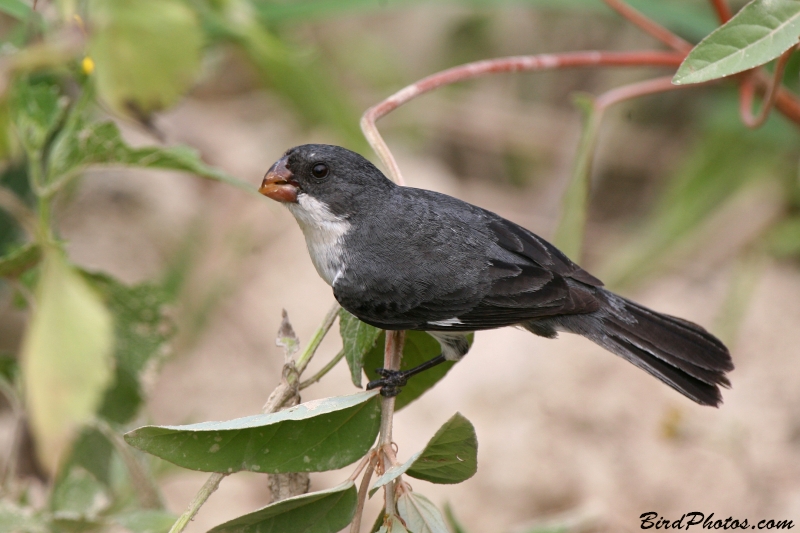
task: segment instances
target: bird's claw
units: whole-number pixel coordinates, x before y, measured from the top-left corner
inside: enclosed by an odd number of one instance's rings
[[[366,387],[367,391],[381,387],[380,394],[385,397],[393,397],[398,395],[403,387],[407,384],[408,378],[406,371],[392,370],[380,368],[375,371],[383,378],[375,380],[369,382]]]

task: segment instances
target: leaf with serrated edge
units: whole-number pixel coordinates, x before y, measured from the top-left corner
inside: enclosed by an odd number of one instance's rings
[[[397,498],[397,508],[399,516],[404,520],[408,531],[412,533],[449,533],[443,517],[438,508],[428,499],[424,496],[416,492],[409,491],[405,491]]]
[[[348,481],[343,484],[330,489],[285,499],[220,525],[210,530],[209,533],[335,533],[343,529],[352,521],[357,505],[357,492],[353,481]]]
[[[420,456],[406,471],[409,476],[439,484],[452,484],[459,483],[473,476],[477,470],[477,437],[473,426],[461,413],[456,413],[434,435],[423,450]]]
[[[728,76],[762,65],[774,59],[796,44],[800,35],[800,0],[755,0],[744,7],[729,21],[702,40],[688,55],[679,68],[673,79],[673,83],[678,84],[698,83]]]
[[[111,353],[113,346],[113,333],[112,318],[97,294],[67,263],[60,249],[45,250],[41,276],[37,289],[37,304],[24,338],[21,352],[23,376],[31,424],[37,445],[37,454],[48,472],[54,473],[61,454],[68,446],[77,428],[93,418],[112,375]]]
[[[375,346],[381,330],[363,322],[342,308],[339,314],[340,333],[342,340],[345,357],[351,372],[353,384],[360,388],[365,355]]]
[[[401,465],[395,465],[389,469],[374,482],[369,492],[369,496],[372,497],[379,488],[394,480],[401,475],[406,472],[422,453],[423,452],[418,452],[411,457],[411,458]]]
[[[378,434],[380,421],[377,391],[369,391],[348,396],[327,398],[304,403],[276,413],[255,415],[223,422],[206,422],[182,426],[146,426],[127,433],[124,438],[132,446],[188,469],[227,473],[244,470],[269,473],[306,472],[331,470],[343,467],[359,459],[369,450]]]

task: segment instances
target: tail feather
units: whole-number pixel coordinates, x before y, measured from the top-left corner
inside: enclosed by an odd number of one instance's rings
[[[722,401],[719,386],[730,388],[730,383],[725,374],[734,368],[729,352],[723,343],[700,326],[678,318],[656,312],[602,289],[598,289],[598,296],[607,303],[600,310],[589,314],[564,317],[560,319],[557,328],[580,334],[636,365],[696,402],[703,405],[718,406]]]

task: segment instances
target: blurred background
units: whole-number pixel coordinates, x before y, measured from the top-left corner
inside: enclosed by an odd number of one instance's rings
[[[552,341],[511,329],[478,333],[471,353],[439,385],[397,415],[394,434],[403,461],[457,410],[474,422],[480,444],[476,477],[458,486],[434,486],[422,481],[411,482],[438,505],[447,503],[468,533],[529,531],[537,525],[554,524],[552,531],[639,531],[639,515],[649,511],[676,520],[685,512],[715,513],[715,517],[800,520],[800,181],[798,127],[776,114],[756,132],[739,123],[735,86],[722,84],[684,89],[620,104],[607,113],[599,132],[581,263],[613,290],[663,312],[698,322],[729,343],[736,367],[720,410],[698,406],[622,360],[577,336]],[[358,129],[359,114],[417,78],[478,58],[580,50],[661,49],[663,47],[596,1],[304,1],[39,2],[35,12],[1,13],[6,86],[19,71],[97,85],[92,120],[115,120],[129,145],[188,145],[196,149],[204,163],[257,186],[266,170],[288,147],[309,142],[340,144],[376,160]],[[108,276],[109,300],[118,331],[136,314],[142,291],[158,300],[152,362],[142,366],[130,414],[110,418],[115,428],[132,428],[143,423],[179,424],[256,414],[280,379],[284,352],[274,344],[283,308],[304,343],[334,301],[329,287],[316,275],[293,217],[279,205],[223,184],[184,173],[128,168],[89,168],[52,200],[52,226],[71,263],[97,277]],[[492,210],[551,240],[561,212],[581,133],[581,115],[572,100],[650,77],[669,75],[669,69],[614,68],[500,75],[449,87],[417,99],[378,123],[409,185],[441,191]],[[24,494],[26,505],[47,506],[52,476],[33,452],[36,434],[18,424],[13,400],[0,400],[0,457],[6,474],[13,462],[14,483],[5,478],[4,496]],[[18,376],[18,360],[31,311],[35,275],[0,281],[0,350],[6,379]],[[266,477],[248,472],[226,478],[186,531],[200,532],[271,501]],[[632,4],[694,43],[716,26],[710,3],[699,0],[641,0]],[[208,476],[160,463],[153,466],[167,509],[179,515]],[[1,183],[31,207],[37,209],[26,178],[30,156],[15,146],[13,125],[4,141]],[[153,78],[171,61],[196,65],[178,78],[150,84],[170,88],[154,100],[146,87],[103,73],[104,61]],[[133,39],[142,57],[129,59],[117,39],[136,34],[138,20],[178,20],[188,12],[186,28],[163,34],[164,47],[139,36]],[[343,362],[319,384],[304,391],[303,400],[356,392]],[[9,252],[26,240],[20,224],[0,210],[0,252]],[[37,44],[71,56],[6,68],[10,59]],[[317,370],[340,350],[339,335],[327,336],[309,371]],[[312,491],[338,484],[350,471],[312,475]],[[786,72],[786,86],[797,91],[800,61],[792,58]],[[365,529],[380,508],[377,495],[368,506]],[[132,343],[145,318],[131,319]],[[75,98],[69,83],[59,83],[67,97]],[[85,455],[93,455],[91,444],[82,444]],[[177,9],[173,19],[159,9]]]

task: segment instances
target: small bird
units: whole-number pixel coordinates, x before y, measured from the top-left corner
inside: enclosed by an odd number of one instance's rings
[[[725,373],[734,369],[728,349],[722,342],[695,323],[656,312],[606,290],[602,282],[571,261],[555,247],[532,232],[489,211],[444,194],[395,184],[363,156],[338,146],[309,144],[291,148],[267,171],[259,192],[287,207],[302,229],[312,262],[343,308],[364,322],[386,330],[425,330],[441,344],[441,355],[406,372],[378,369],[382,378],[369,383],[368,388],[380,388],[384,396],[397,395],[409,377],[446,360],[457,361],[469,351],[469,332],[516,325],[542,337],[555,338],[560,331],[581,335],[639,367],[699,404],[717,406],[722,402],[719,386],[731,387]]]

